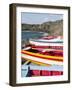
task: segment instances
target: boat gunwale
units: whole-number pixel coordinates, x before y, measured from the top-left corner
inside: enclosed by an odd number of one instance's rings
[[[43,55],[38,53],[34,53],[23,50],[22,52],[21,50],[21,53],[30,55],[33,56],[31,55],[38,57],[44,58],[48,59],[49,58],[54,59],[57,60],[55,59],[63,61],[63,57],[59,56],[61,57],[57,56],[53,56]]]

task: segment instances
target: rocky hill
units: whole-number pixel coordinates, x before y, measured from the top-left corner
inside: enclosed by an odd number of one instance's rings
[[[52,21],[41,23],[43,24],[22,24],[22,31],[28,31],[26,30],[30,31],[33,31],[46,32],[51,35],[63,35],[63,20],[59,20],[52,22]]]

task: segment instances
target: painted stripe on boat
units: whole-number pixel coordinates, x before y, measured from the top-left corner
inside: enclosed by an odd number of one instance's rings
[[[50,43],[63,43],[63,40],[54,40],[56,39],[52,40],[46,40],[44,39],[32,40],[32,39],[29,41],[38,42]]]
[[[35,64],[45,66],[52,66],[50,64],[46,64],[41,62],[36,61],[25,58],[20,57],[22,58],[22,62],[24,58],[24,62],[25,60],[28,61],[29,61]],[[25,66],[25,63],[24,64]]]
[[[29,52],[24,50],[22,50],[22,53],[28,54],[36,56],[39,56],[47,58],[59,59],[63,60],[63,57],[57,56],[52,56],[44,55],[36,53]]]
[[[32,45],[33,48],[50,48],[54,49],[52,48],[57,49],[61,49],[59,48],[63,49],[63,46],[40,46],[36,45],[38,46]]]
[[[52,60],[48,60],[36,57],[30,56],[31,55],[21,54],[22,59],[23,58],[30,59],[31,60],[40,62],[53,65],[55,64],[56,65],[63,65],[63,62],[56,61]]]
[[[63,46],[63,44],[61,43],[50,43],[38,42],[29,41],[30,43],[31,44],[39,46]]]
[[[31,54],[23,53],[21,54],[26,54],[31,56],[40,58],[48,60],[52,60],[60,62],[63,62],[63,60],[59,59],[50,58],[38,56],[33,55]]]
[[[63,52],[63,50],[59,50],[53,49],[48,49],[36,48],[31,48],[33,49],[42,50],[40,51],[44,50],[48,51],[59,52]]]

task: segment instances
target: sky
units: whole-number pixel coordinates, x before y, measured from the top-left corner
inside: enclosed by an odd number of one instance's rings
[[[61,14],[57,14],[43,13],[32,13],[26,12],[22,12],[21,15],[21,23],[32,24],[41,24],[45,22],[52,21],[60,20],[63,19],[63,15]]]

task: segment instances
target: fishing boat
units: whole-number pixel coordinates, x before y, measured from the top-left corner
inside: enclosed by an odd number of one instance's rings
[[[41,52],[37,50],[31,49],[27,48],[29,49],[23,50],[21,52],[21,57],[27,60],[27,59],[32,61],[41,62],[42,63],[54,65],[54,64],[57,65],[63,65],[63,56],[55,54],[51,52],[46,51],[48,52]]]
[[[54,42],[43,41],[39,40],[31,39],[29,41],[30,44],[40,46],[63,46],[63,43],[59,43],[61,42],[58,43]]]
[[[63,50],[63,46],[41,46],[35,45],[31,45],[32,48],[41,49],[54,49]]]
[[[29,42],[31,45],[40,46],[63,46],[63,40],[59,35],[58,37],[54,38],[56,37],[52,38],[48,37],[43,37],[39,39],[30,39]]]
[[[31,48],[42,52],[46,52],[57,53],[58,54],[59,53],[63,53],[63,50],[58,49],[46,48],[33,47]]]
[[[48,37],[44,37],[40,39],[37,40],[39,41],[46,41],[50,43],[52,42],[56,43],[60,42],[58,43],[63,43],[63,39],[59,36],[58,37],[54,38],[56,37],[52,38]]]
[[[22,65],[21,70],[23,71],[21,73],[22,77],[35,76],[53,76],[56,75],[54,76],[59,75],[63,75],[63,66],[54,65],[52,66],[44,66],[30,65]]]
[[[43,36],[45,37],[41,37],[41,39],[49,40],[57,38],[59,39],[63,39],[63,36]]]

